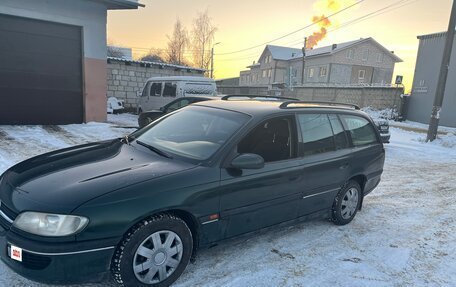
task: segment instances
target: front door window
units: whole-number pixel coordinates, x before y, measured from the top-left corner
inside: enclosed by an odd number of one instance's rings
[[[294,144],[295,140],[294,129],[292,123],[294,122],[292,117],[282,117],[265,121],[248,134],[238,145],[238,153],[250,153],[257,154],[263,157],[266,163],[290,159],[295,157],[295,149]]]

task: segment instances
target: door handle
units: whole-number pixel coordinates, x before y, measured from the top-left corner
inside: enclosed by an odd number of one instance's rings
[[[347,163],[344,164],[339,167],[339,169],[344,170],[342,169],[347,169],[349,166],[349,164]]]

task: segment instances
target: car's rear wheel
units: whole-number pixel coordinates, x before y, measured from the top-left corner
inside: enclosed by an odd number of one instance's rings
[[[169,214],[161,214],[144,221],[137,225],[127,234],[122,242],[117,249],[114,256],[111,269],[115,280],[123,286],[148,286],[159,287],[170,286],[182,273],[185,269],[191,257],[193,244],[192,234],[185,222],[176,216]]]
[[[352,221],[360,207],[362,196],[362,191],[360,186],[355,180],[350,180],[341,190],[334,200],[332,215],[333,222],[337,225],[344,225],[349,223]]]

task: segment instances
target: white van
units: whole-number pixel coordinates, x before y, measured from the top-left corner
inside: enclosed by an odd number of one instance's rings
[[[203,95],[213,96],[217,95],[215,80],[203,77],[181,76],[171,76],[169,77],[155,77],[148,79],[141,93],[138,93],[139,98],[138,105],[138,114],[145,111],[156,110],[169,103],[177,98],[188,96]]]

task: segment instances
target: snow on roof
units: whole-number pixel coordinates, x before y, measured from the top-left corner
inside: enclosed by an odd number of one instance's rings
[[[116,61],[129,63],[133,63],[147,65],[153,65],[158,66],[169,67],[177,69],[184,69],[201,72],[205,72],[207,70],[203,69],[197,68],[187,66],[171,64],[167,63],[155,62],[146,61],[132,60],[122,58],[112,57],[107,57],[108,62],[109,61]]]
[[[288,60],[295,57],[296,56],[300,54],[302,58],[302,53],[301,49],[286,47],[271,45],[267,45],[266,48],[270,51],[273,58],[273,59],[280,60]]]

